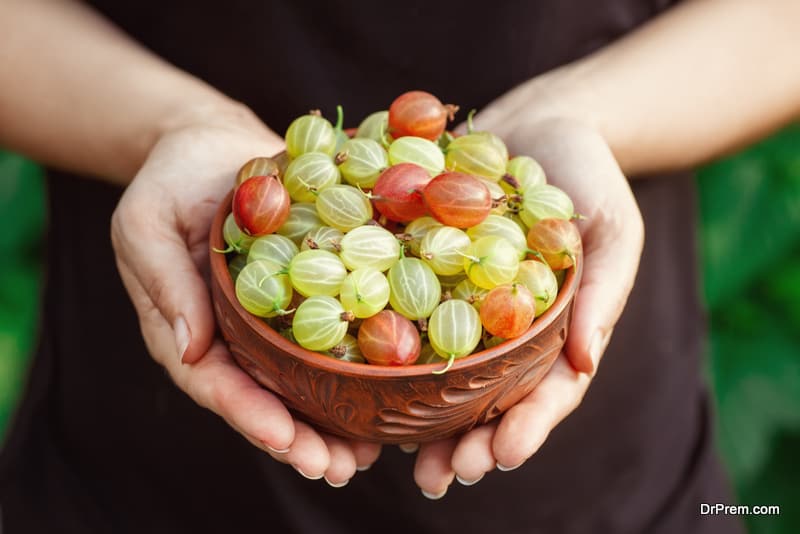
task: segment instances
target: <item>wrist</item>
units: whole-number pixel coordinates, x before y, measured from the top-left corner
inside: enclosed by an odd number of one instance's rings
[[[222,128],[239,129],[243,131],[249,131],[259,136],[271,133],[246,105],[222,95],[211,98],[197,101],[187,105],[176,106],[159,121],[155,124],[151,135],[154,143],[160,138],[182,130],[207,127],[214,128]]]
[[[540,75],[524,83],[509,93],[525,110],[525,134],[536,132],[545,133],[554,129],[580,130],[602,139],[611,150],[625,172],[632,170],[630,148],[636,146],[635,140],[637,135],[635,125],[624,116],[607,113],[607,105],[603,101],[593,82],[597,77],[594,72],[595,67],[592,61],[580,60]]]
[[[208,133],[232,135],[245,139],[251,144],[269,147],[280,142],[280,138],[268,128],[261,121],[250,108],[239,102],[217,93],[211,96],[165,106],[166,111],[140,135],[134,138],[134,143],[130,148],[130,164],[125,173],[125,182],[129,182],[136,174],[156,145],[167,142],[169,138],[196,139],[200,142]]]
[[[529,105],[528,123],[551,123],[555,121],[562,121],[581,124],[592,129],[599,130],[599,119],[588,103],[590,99],[587,88],[578,75],[579,67],[573,63],[544,73],[530,80],[519,87],[524,93],[524,99]]]

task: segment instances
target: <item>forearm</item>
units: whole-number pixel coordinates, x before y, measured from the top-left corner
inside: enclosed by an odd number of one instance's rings
[[[763,136],[800,115],[800,2],[793,0],[694,0],[676,7],[637,31],[591,56],[545,75],[534,84],[534,95],[553,104],[548,113],[562,114],[590,123],[602,133],[626,173],[638,174],[693,166],[740,147]]]
[[[67,0],[8,0],[0,4],[0,144],[48,164],[122,183],[129,181],[141,165],[152,146],[163,132],[212,115],[249,118],[247,111],[199,80],[166,63],[137,44],[81,3]]]

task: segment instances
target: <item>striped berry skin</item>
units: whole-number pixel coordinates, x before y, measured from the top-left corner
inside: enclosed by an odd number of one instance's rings
[[[527,242],[530,249],[539,253],[541,257],[550,267],[554,271],[566,269],[573,265],[576,257],[582,251],[581,237],[577,227],[569,220],[554,218],[540,220],[530,228],[527,237]]]
[[[419,357],[421,346],[421,340],[416,328],[411,321],[395,311],[384,310],[364,321],[359,328],[358,339],[359,347],[364,358],[371,364],[401,366],[414,364]]]
[[[530,228],[539,221],[546,218],[571,219],[575,213],[572,200],[564,191],[552,185],[544,184],[532,186],[522,192],[523,199],[522,208],[519,214],[525,225]]]
[[[458,172],[445,172],[435,177],[423,190],[423,198],[430,214],[437,220],[445,225],[460,228],[468,228],[483,222],[492,210],[492,199],[488,188],[476,178],[470,175]]]
[[[482,330],[479,314],[472,305],[463,300],[457,299],[452,299],[442,302],[435,310],[428,321],[428,338],[435,352],[442,358],[447,360],[446,367],[432,372],[436,374],[441,374],[447,371],[456,359],[469,355],[477,346],[480,341]]]
[[[490,334],[506,339],[510,339],[518,337],[527,331],[534,319],[536,310],[536,300],[533,294],[521,283],[499,285],[493,289],[485,296],[479,312],[481,323]]]
[[[399,163],[389,168],[380,175],[373,190],[373,201],[376,209],[389,220],[401,222],[410,222],[426,215],[426,208],[422,199],[422,190],[431,180],[430,174],[424,168],[412,163]]]
[[[441,226],[427,231],[420,244],[420,258],[426,262],[437,275],[446,276],[458,275],[463,272],[463,258],[471,244],[470,237],[462,230],[448,226]]]
[[[411,320],[417,320],[427,318],[437,306],[441,297],[441,285],[436,275],[431,268],[419,259],[415,258],[402,258],[388,272],[387,278],[390,285],[390,304],[394,310]]]
[[[325,250],[318,249],[302,251],[294,256],[288,266],[288,272],[292,285],[297,292],[306,297],[319,295],[334,296],[338,295],[342,283],[347,275],[347,271],[345,266],[337,255]]]
[[[304,348],[315,351],[326,351],[340,343],[347,333],[349,322],[352,318],[344,309],[339,301],[331,296],[311,296],[301,303],[295,312],[292,329],[295,340]]]
[[[355,228],[346,234],[340,241],[339,254],[346,267],[351,270],[368,267],[376,269],[381,272],[388,271],[400,258],[400,243],[392,233],[380,226],[367,225]]]
[[[246,234],[252,236],[262,236],[273,232],[283,225],[289,214],[290,198],[288,193],[281,183],[273,176],[256,176],[245,180],[235,191],[232,203],[232,210],[236,224]]]
[[[286,151],[292,159],[309,152],[322,152],[332,157],[335,152],[337,139],[336,132],[330,122],[315,113],[296,118],[290,125],[285,135]]]
[[[395,99],[390,106],[388,117],[389,132],[395,139],[405,136],[415,136],[435,141],[442,135],[446,127],[448,118],[452,119],[453,114],[458,110],[457,106],[445,105],[436,97],[428,92],[416,90],[404,93]]]
[[[429,140],[419,137],[409,136],[397,139],[390,144],[388,151],[389,162],[393,166],[402,163],[413,163],[422,167],[432,176],[439,174],[445,169],[445,157],[437,144]]]

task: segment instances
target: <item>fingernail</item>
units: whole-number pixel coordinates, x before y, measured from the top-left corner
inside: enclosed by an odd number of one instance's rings
[[[479,482],[484,476],[484,474],[483,474],[475,480],[469,481],[462,478],[458,475],[456,475],[456,480],[461,484],[465,486],[471,486]]]
[[[317,480],[321,479],[325,475],[321,474],[317,476],[310,476],[304,473],[299,467],[293,466],[297,472],[305,478],[311,480]]]
[[[598,329],[593,334],[589,347],[589,354],[595,368],[596,368],[599,363],[602,353],[607,345],[610,334],[604,334],[602,330]]]
[[[348,479],[343,482],[339,483],[334,483],[328,480],[327,477],[324,477],[327,484],[332,487],[335,488],[340,488],[345,486],[348,484],[350,480]]]
[[[405,443],[403,444],[399,444],[398,446],[403,453],[411,454],[415,452],[419,449],[419,445],[416,443]]]
[[[262,444],[271,452],[277,454],[285,454],[289,452],[290,448],[288,447],[284,449],[275,449],[265,442],[262,441]]]
[[[499,463],[496,464],[497,469],[501,471],[506,472],[514,470],[520,467],[524,462],[524,461],[517,464],[518,465],[508,467],[503,465]]]
[[[370,464],[363,466],[359,466],[355,469],[357,469],[357,471],[362,472],[369,470],[372,466],[374,464]]]
[[[424,490],[421,490],[422,494],[427,498],[431,500],[438,500],[445,496],[447,492],[447,488],[445,488],[441,493],[437,494],[430,493]]]
[[[190,333],[185,319],[180,315],[175,321],[173,327],[176,343],[177,352],[181,362],[183,363],[183,358],[190,341]]]

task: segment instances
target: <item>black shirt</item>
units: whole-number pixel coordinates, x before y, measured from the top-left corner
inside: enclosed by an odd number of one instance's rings
[[[705,324],[697,298],[693,182],[689,174],[636,181],[633,186],[645,220],[647,240],[636,285],[599,372],[581,406],[556,429],[536,455],[515,472],[491,472],[475,487],[452,486],[444,499],[433,503],[422,497],[412,478],[413,457],[386,446],[379,461],[340,490],[303,478],[251,446],[216,416],[193,404],[147,355],[133,310],[116,272],[108,231],[110,217],[122,189],[53,171],[49,173],[48,265],[41,338],[24,400],[0,461],[0,496],[5,532],[188,532],[419,533],[736,533],[740,527],[732,519],[699,516],[701,502],[732,502],[713,452],[707,393],[698,369]],[[146,47],[251,107],[272,129],[282,133],[293,118],[314,107],[331,116],[336,104],[342,104],[351,127],[407,89],[425,89],[467,109],[482,107],[520,82],[600,48],[665,10],[671,2],[655,0],[546,0],[507,2],[254,2],[245,0],[177,2],[95,0],[94,5]]]

